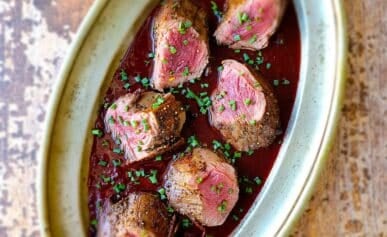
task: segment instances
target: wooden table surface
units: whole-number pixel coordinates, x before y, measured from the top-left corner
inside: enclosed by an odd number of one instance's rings
[[[346,95],[337,137],[331,152],[327,166],[323,172],[310,203],[295,229],[292,236],[387,236],[387,86],[387,0],[343,0],[348,17],[349,40],[348,79]],[[88,0],[0,0],[0,232],[0,236],[39,236],[36,201],[37,152],[42,138],[42,129],[47,107],[47,102],[60,66],[78,27],[93,1]]]

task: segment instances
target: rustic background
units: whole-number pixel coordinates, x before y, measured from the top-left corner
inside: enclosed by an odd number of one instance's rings
[[[293,233],[294,236],[387,236],[387,118],[387,0],[343,0],[348,17],[349,42],[348,81],[345,100],[337,138],[332,149],[328,164],[321,177],[310,203]],[[0,0],[0,232],[0,236],[39,236],[36,197],[37,153],[42,136],[42,129],[48,101],[58,70],[79,25],[94,0]]]

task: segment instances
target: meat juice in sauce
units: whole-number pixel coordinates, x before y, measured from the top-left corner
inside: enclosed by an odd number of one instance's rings
[[[300,58],[300,35],[294,8],[290,3],[278,31],[271,39],[268,47],[258,52],[241,50],[239,53],[224,46],[218,46],[212,36],[218,23],[217,17],[212,13],[210,0],[201,0],[196,2],[208,12],[208,21],[210,40],[210,61],[206,72],[198,82],[185,84],[183,88],[189,88],[197,94],[207,91],[210,96],[212,90],[216,87],[218,74],[217,68],[221,65],[221,61],[225,59],[233,59],[246,63],[244,53],[248,54],[251,59],[255,60],[257,56],[265,61],[259,65],[259,71],[273,88],[278,100],[282,132],[286,130],[295,99],[299,76]],[[161,187],[163,172],[174,155],[185,150],[186,146],[163,155],[163,161],[152,160],[130,165],[125,164],[125,157],[121,154],[117,154],[118,145],[111,138],[110,134],[105,133],[100,137],[95,137],[90,158],[90,165],[88,183],[88,203],[91,221],[90,236],[95,236],[96,232],[95,226],[98,210],[105,200],[110,199],[116,201],[134,191],[143,191],[156,192]],[[152,24],[157,8],[146,20],[122,59],[104,99],[104,105],[101,105],[95,127],[105,132],[103,119],[107,109],[105,105],[109,105],[121,96],[128,93],[144,87],[135,81],[136,76],[151,78],[153,62],[149,55],[153,50]],[[283,136],[281,133],[270,147],[257,150],[251,155],[243,153],[242,157],[237,159],[234,165],[238,173],[239,178],[246,177],[253,182],[249,183],[244,182],[240,183],[240,197],[235,207],[224,224],[218,227],[206,227],[206,234],[210,236],[226,236],[234,230],[245,215],[254,201],[268,176],[280,148]],[[195,101],[186,98],[180,93],[174,95],[185,105],[190,105],[187,115],[187,119],[182,132],[182,136],[186,139],[194,134],[202,145],[212,149],[212,141],[217,140],[225,143],[218,131],[210,126],[207,115],[202,115]],[[152,170],[158,170],[157,176],[158,184],[152,184],[148,178],[144,177],[139,179],[137,184],[130,182],[127,171],[136,171],[141,169],[147,174]],[[177,236],[200,236],[201,232],[194,224],[187,228],[180,227]],[[128,81],[122,81],[122,70],[128,75]],[[253,183],[256,176],[263,182],[258,185]],[[224,5],[224,0],[216,1],[220,9]],[[200,86],[208,82],[208,88]],[[250,70],[256,70],[253,65]],[[178,217],[179,221],[185,217]]]

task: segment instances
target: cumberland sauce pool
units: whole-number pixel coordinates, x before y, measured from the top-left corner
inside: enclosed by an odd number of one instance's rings
[[[88,183],[88,204],[90,215],[90,236],[95,236],[97,232],[97,215],[103,203],[109,199],[114,203],[125,197],[132,192],[138,191],[151,192],[159,196],[168,205],[165,199],[162,187],[163,175],[170,160],[191,145],[199,144],[212,150],[217,147],[221,147],[229,162],[233,164],[238,174],[240,192],[238,202],[222,226],[205,228],[206,236],[227,236],[235,229],[246,214],[259,193],[267,178],[281,146],[283,134],[286,130],[295,99],[299,76],[300,56],[300,36],[296,16],[293,6],[289,5],[280,26],[275,35],[271,37],[268,48],[258,51],[234,50],[224,46],[218,46],[215,40],[212,36],[219,22],[218,11],[210,1],[206,0],[194,1],[207,11],[210,40],[210,60],[205,72],[200,79],[189,82],[173,90],[166,89],[165,92],[172,92],[177,100],[181,101],[185,108],[187,118],[182,131],[186,144],[172,151],[144,162],[140,162],[133,164],[127,164],[119,143],[111,138],[111,134],[107,133],[104,124],[104,118],[108,107],[122,95],[141,89],[145,91],[151,90],[149,84],[152,73],[154,55],[152,29],[154,17],[159,7],[147,18],[123,57],[116,71],[99,111],[99,115],[92,132],[95,137],[90,158],[90,165]],[[225,142],[219,132],[209,124],[208,115],[201,112],[196,100],[186,98],[186,93],[188,89],[198,95],[206,92],[209,96],[217,85],[218,69],[224,59],[234,59],[249,65],[250,69],[258,71],[273,88],[279,104],[281,126],[275,142],[267,148],[259,149],[254,152],[238,152]],[[178,225],[177,236],[202,236],[203,230],[195,225],[186,217],[175,213]],[[223,0],[216,1],[219,11],[224,4]]]

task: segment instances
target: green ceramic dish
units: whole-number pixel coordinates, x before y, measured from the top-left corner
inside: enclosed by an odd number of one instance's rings
[[[90,153],[92,138],[90,132],[99,104],[108,82],[119,61],[143,20],[157,2],[150,0],[96,0],[83,23],[64,63],[51,99],[46,122],[45,139],[41,149],[38,187],[41,230],[43,236],[86,236],[88,223],[87,208],[87,186],[88,158]],[[302,37],[302,57],[300,79],[296,101],[282,147],[269,177],[253,206],[233,235],[238,236],[282,236],[287,234],[301,212],[311,193],[319,172],[322,168],[332,140],[339,115],[344,85],[344,77],[347,45],[344,13],[340,0],[294,0]]]

